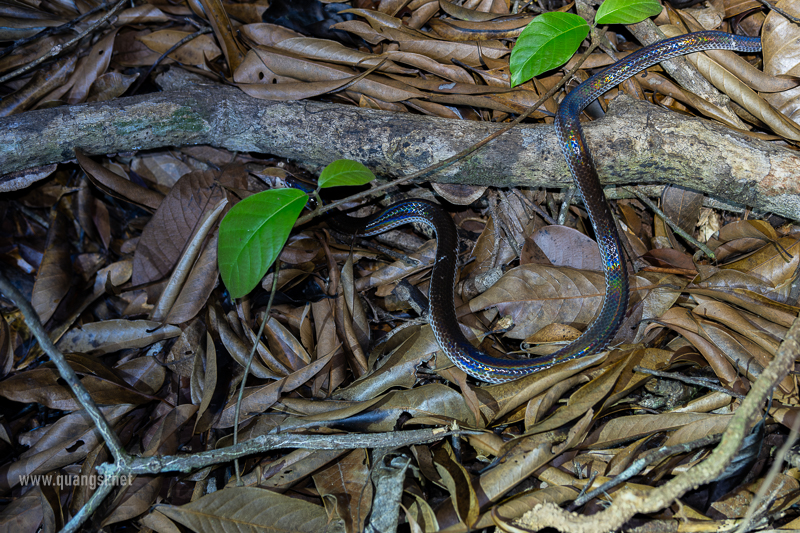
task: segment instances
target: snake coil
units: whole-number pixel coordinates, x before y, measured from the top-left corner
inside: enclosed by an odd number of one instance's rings
[[[491,357],[469,343],[458,325],[454,305],[454,290],[458,239],[455,226],[449,215],[438,205],[425,200],[407,200],[393,204],[377,215],[363,219],[348,219],[349,231],[364,236],[372,236],[412,221],[430,225],[437,235],[437,257],[432,270],[429,294],[429,321],[440,348],[455,365],[474,377],[487,382],[499,383],[516,379],[571,359],[599,352],[607,346],[618,331],[625,317],[629,295],[628,277],[621,253],[620,240],[580,124],[579,116],[586,106],[609,89],[648,67],[673,57],[711,49],[722,49],[743,52],[761,51],[760,39],[713,31],[703,31],[666,39],[643,48],[586,80],[564,98],[556,115],[555,127],[568,167],[581,194],[597,238],[605,276],[605,295],[602,307],[595,319],[578,339],[550,355],[524,360],[503,359]]]

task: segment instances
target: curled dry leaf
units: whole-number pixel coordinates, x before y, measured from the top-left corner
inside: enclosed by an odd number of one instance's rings
[[[263,47],[258,47],[253,49],[269,70],[279,75],[292,77],[306,82],[327,82],[348,80],[358,74],[346,67],[315,62],[292,55],[285,51]],[[352,84],[352,89],[388,102],[393,102],[422,97],[423,93],[417,91],[410,87],[406,87],[395,81],[371,75]]]
[[[243,340],[240,336],[235,333],[226,320],[225,316],[220,316],[220,311],[216,305],[208,305],[209,328],[217,334],[231,357],[243,368],[247,367],[252,344]],[[266,367],[254,358],[250,363],[250,373],[257,378],[266,379],[277,379],[289,373],[288,369],[270,354],[259,341],[259,354],[270,367]]]
[[[333,356],[333,353],[319,359],[283,378],[263,386],[250,387],[245,390],[239,410],[240,414],[240,422],[244,421],[251,417],[264,411],[277,402],[281,394],[294,390],[306,383],[325,367]],[[237,397],[234,397],[225,407],[214,427],[222,428],[233,427],[235,415],[237,408]]]
[[[527,430],[525,434],[538,434],[558,428],[584,415],[605,398],[614,387],[620,375],[626,366],[626,360],[621,360],[612,365],[604,367],[599,376],[583,386],[570,396],[567,405],[559,408],[550,416]]]
[[[51,211],[50,224],[44,254],[41,262],[33,289],[31,304],[42,322],[45,323],[52,317],[61,301],[70,288],[72,276],[72,266],[70,260],[70,248],[67,233],[68,223],[66,217],[55,208]]]
[[[220,56],[222,52],[215,42],[213,36],[207,34],[200,36],[171,52],[168,57],[182,63],[193,65],[204,65],[207,60],[212,60]],[[146,46],[158,54],[163,54],[184,38],[188,36],[193,32],[173,30],[160,30],[137,38]]]
[[[163,195],[135,184],[111,171],[83,154],[80,150],[76,150],[76,158],[83,169],[95,185],[112,195],[119,198],[150,209],[155,211],[163,200]]]
[[[238,29],[244,37],[257,44],[265,46],[274,46],[278,43],[286,39],[295,38],[304,38],[303,35],[294,31],[279,25],[268,23],[255,23],[242,26]]]
[[[764,64],[764,71],[772,75],[783,75],[800,76],[800,48],[797,43],[800,33],[796,25],[774,11],[769,13],[764,23],[762,37]],[[800,88],[795,88],[780,93],[764,95],[765,99],[789,118],[796,121],[800,115]],[[800,12],[800,4],[795,1],[781,2],[782,9],[791,15],[796,17]]]
[[[74,55],[56,61],[47,71],[37,71],[25,85],[13,93],[3,98],[0,104],[0,116],[6,116],[22,112],[33,107],[43,96],[64,83],[73,72],[77,61]]]
[[[128,348],[142,348],[161,340],[175,337],[180,334],[180,329],[174,326],[143,320],[129,320],[117,319],[93,323],[89,323],[69,331],[64,335],[57,345],[62,352],[79,352],[94,355],[101,355]]]
[[[222,44],[222,49],[230,72],[234,72],[243,60],[244,55],[235,36],[236,32],[221,1],[219,0],[200,0],[206,18],[211,25],[218,42]]]
[[[778,134],[793,140],[800,140],[800,127],[774,108],[764,99],[717,63],[703,55],[698,54],[687,56],[688,60],[694,64],[697,69],[719,89],[726,94]],[[666,36],[672,36],[682,33],[679,31],[671,30],[669,26],[660,26]]]
[[[364,449],[357,449],[347,454],[335,464],[313,475],[315,486],[323,498],[329,501],[334,499],[338,517],[344,521],[348,531],[363,531],[366,520],[370,513],[373,491],[370,476],[369,460]],[[353,502],[361,502],[354,506]]]
[[[281,427],[287,428],[317,427],[321,425],[331,425],[339,428],[357,431],[390,431],[401,417],[421,418],[426,417],[444,422],[455,420],[462,424],[475,425],[474,417],[461,394],[439,383],[434,383],[406,391],[392,391],[376,398],[356,403],[350,406],[315,415],[303,417],[289,417]]]
[[[481,22],[493,20],[503,16],[503,13],[493,13],[472,9],[452,3],[446,0],[439,0],[439,5],[444,12],[456,19],[466,21]]]
[[[217,251],[218,231],[215,231],[206,242],[202,252],[192,267],[191,271],[176,300],[165,319],[166,324],[179,324],[187,322],[196,316],[205,305],[218,280]]]
[[[365,53],[346,47],[340,43],[330,40],[301,37],[284,39],[274,45],[276,47],[306,58],[315,59],[341,64],[366,68],[377,66],[379,71],[401,74],[414,74],[416,70],[402,68],[390,61],[385,61],[382,65],[378,65],[385,59],[381,55]]]
[[[761,93],[775,93],[789,90],[800,85],[800,78],[793,76],[786,76],[780,77],[771,75],[756,68],[741,56],[733,52],[725,50],[707,50],[706,54],[717,62],[752,89]],[[682,11],[679,11],[684,21],[691,31],[702,31],[703,27],[695,21],[693,17]],[[768,33],[765,28],[764,37]]]
[[[76,81],[67,97],[68,103],[73,104],[79,103],[84,101],[88,95],[91,86],[99,76],[105,72],[110,62],[112,53],[114,49],[114,42],[118,29],[115,29],[96,43],[89,52],[86,60],[81,62],[75,73]]]
[[[393,388],[411,388],[417,380],[416,369],[424,363],[431,362],[439,348],[432,331],[429,327],[406,328],[403,332],[396,334],[384,345],[379,348],[389,356],[381,361],[381,365],[368,374],[355,381],[352,385],[339,391],[334,398],[351,401],[364,401],[377,396]],[[381,354],[373,354],[370,358],[371,362]]]
[[[795,280],[797,268],[800,262],[800,238],[793,236],[785,236],[772,243],[767,245],[741,259],[722,266],[722,268],[735,270],[752,275],[768,282],[774,289],[770,292],[782,301],[786,301],[791,285]]]
[[[439,37],[453,41],[477,41],[516,38],[533,18],[528,16],[521,16],[512,18],[505,18],[499,21],[473,22],[465,22],[443,19],[433,19],[428,22],[432,29]]]

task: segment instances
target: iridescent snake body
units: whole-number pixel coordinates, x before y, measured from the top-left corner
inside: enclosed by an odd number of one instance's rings
[[[498,383],[516,379],[571,359],[599,352],[608,345],[619,329],[625,317],[629,294],[628,280],[617,230],[602,189],[592,157],[586,145],[579,118],[584,108],[607,90],[648,67],[669,58],[709,49],[724,49],[743,52],[761,51],[760,39],[739,36],[713,31],[705,31],[680,36],[655,43],[636,52],[586,80],[564,98],[556,115],[555,127],[568,167],[581,194],[596,235],[604,269],[606,290],[603,305],[595,319],[579,338],[550,355],[524,360],[503,359],[491,357],[469,343],[458,325],[454,305],[454,293],[458,239],[455,226],[449,215],[437,205],[428,201],[412,199],[396,203],[375,216],[359,220],[359,227],[352,231],[364,236],[375,235],[404,224],[418,222],[431,226],[437,235],[437,257],[432,270],[429,293],[429,321],[440,348],[455,365],[474,377],[487,382]]]

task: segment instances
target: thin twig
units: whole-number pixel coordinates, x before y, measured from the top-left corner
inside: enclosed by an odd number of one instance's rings
[[[16,77],[32,69],[46,60],[58,55],[80,41],[81,39],[95,30],[103,24],[123,6],[129,0],[120,0],[111,10],[94,24],[68,42],[63,44],[54,46],[50,51],[31,62],[4,76],[0,77],[0,84]]]
[[[675,373],[665,372],[650,369],[638,366],[635,366],[633,371],[645,374],[649,374],[658,377],[679,381],[690,384],[700,386],[719,392],[726,394],[739,399],[744,399],[746,395],[735,392],[724,387],[710,382],[707,380],[699,378],[694,378]]]
[[[67,382],[78,401],[88,414],[101,434],[118,464],[125,464],[129,458],[117,436],[74,371],[63,356],[50,339],[33,307],[17,289],[11,283],[5,275],[0,270],[0,292],[15,303],[24,316],[25,322],[43,350],[50,358],[58,370],[61,377]]]
[[[714,262],[716,259],[714,252],[703,243],[699,242],[676,224],[648,198],[634,188],[626,187],[622,187],[622,189],[635,195],[638,199],[644,203],[669,225],[674,231],[690,243],[699,249]]]
[[[237,398],[236,407],[234,418],[233,443],[235,447],[238,443],[239,419],[241,404],[248,374],[256,351],[261,339],[266,323],[269,319],[269,313],[274,300],[274,296],[277,291],[278,277],[280,269],[280,260],[276,258],[275,263],[275,270],[273,274],[273,279],[272,290],[270,294],[264,318],[261,323],[246,364],[245,367]],[[241,479],[238,458],[234,460],[236,482],[237,486],[243,486]]]
[[[575,195],[577,191],[576,187],[572,186],[567,189],[563,196],[561,205],[557,221],[558,225],[564,225],[566,222],[567,215],[569,208],[571,202]]]
[[[103,501],[117,484],[119,477],[115,475],[108,475],[103,478],[103,481],[89,499],[78,511],[64,526],[64,528],[58,533],[75,533],[91,516],[100,506]]]
[[[722,434],[713,434],[694,441],[669,447],[663,446],[646,454],[646,455],[632,462],[630,466],[621,473],[610,480],[604,483],[597,488],[576,498],[574,502],[569,506],[568,510],[572,511],[584,505],[594,498],[606,492],[630,479],[641,472],[646,466],[656,463],[667,457],[681,453],[687,453],[699,448],[714,444],[721,440]]]
[[[104,463],[96,468],[101,475],[114,474],[150,475],[167,472],[179,472],[188,473],[194,470],[248,456],[286,448],[300,448],[312,450],[326,450],[397,447],[435,442],[452,435],[478,435],[481,431],[459,430],[452,431],[439,428],[366,434],[319,434],[285,433],[260,435],[234,446],[186,455],[136,457],[125,470],[117,471],[115,465]]]
[[[776,5],[772,4],[766,0],[757,0],[769,9],[772,10],[796,24],[800,24],[800,19],[796,18],[785,11],[777,7]]]
[[[45,29],[32,36],[15,41],[9,46],[0,51],[0,58],[4,57],[18,48],[36,40],[52,35],[65,32],[71,29],[83,20],[99,11],[107,8],[111,3],[105,2],[80,15],[68,22],[62,25]]]
[[[184,44],[204,34],[212,32],[214,30],[209,26],[207,26],[183,38],[162,54],[149,68],[146,74],[138,79],[136,83],[130,91],[129,95],[134,96],[142,84],[150,75],[155,67],[169,55]]]

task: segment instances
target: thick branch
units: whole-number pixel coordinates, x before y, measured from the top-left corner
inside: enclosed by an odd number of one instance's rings
[[[206,144],[238,151],[250,151],[285,157],[310,166],[323,165],[339,158],[357,159],[381,174],[395,176],[415,172],[456,153],[500,128],[498,124],[451,120],[308,101],[294,102],[270,102],[253,99],[236,89],[216,86],[193,86],[177,90],[98,103],[36,111],[0,119],[0,169],[5,173],[72,159],[76,147],[92,155],[183,145]],[[586,125],[587,138],[604,183],[675,183],[724,199],[800,220],[800,182],[795,178],[800,156],[789,150],[748,136],[701,119],[689,118],[621,96],[604,119]],[[516,128],[468,159],[429,178],[436,181],[501,186],[565,186],[571,182],[551,125],[535,125]],[[19,189],[21,182],[0,178],[0,191]]]

